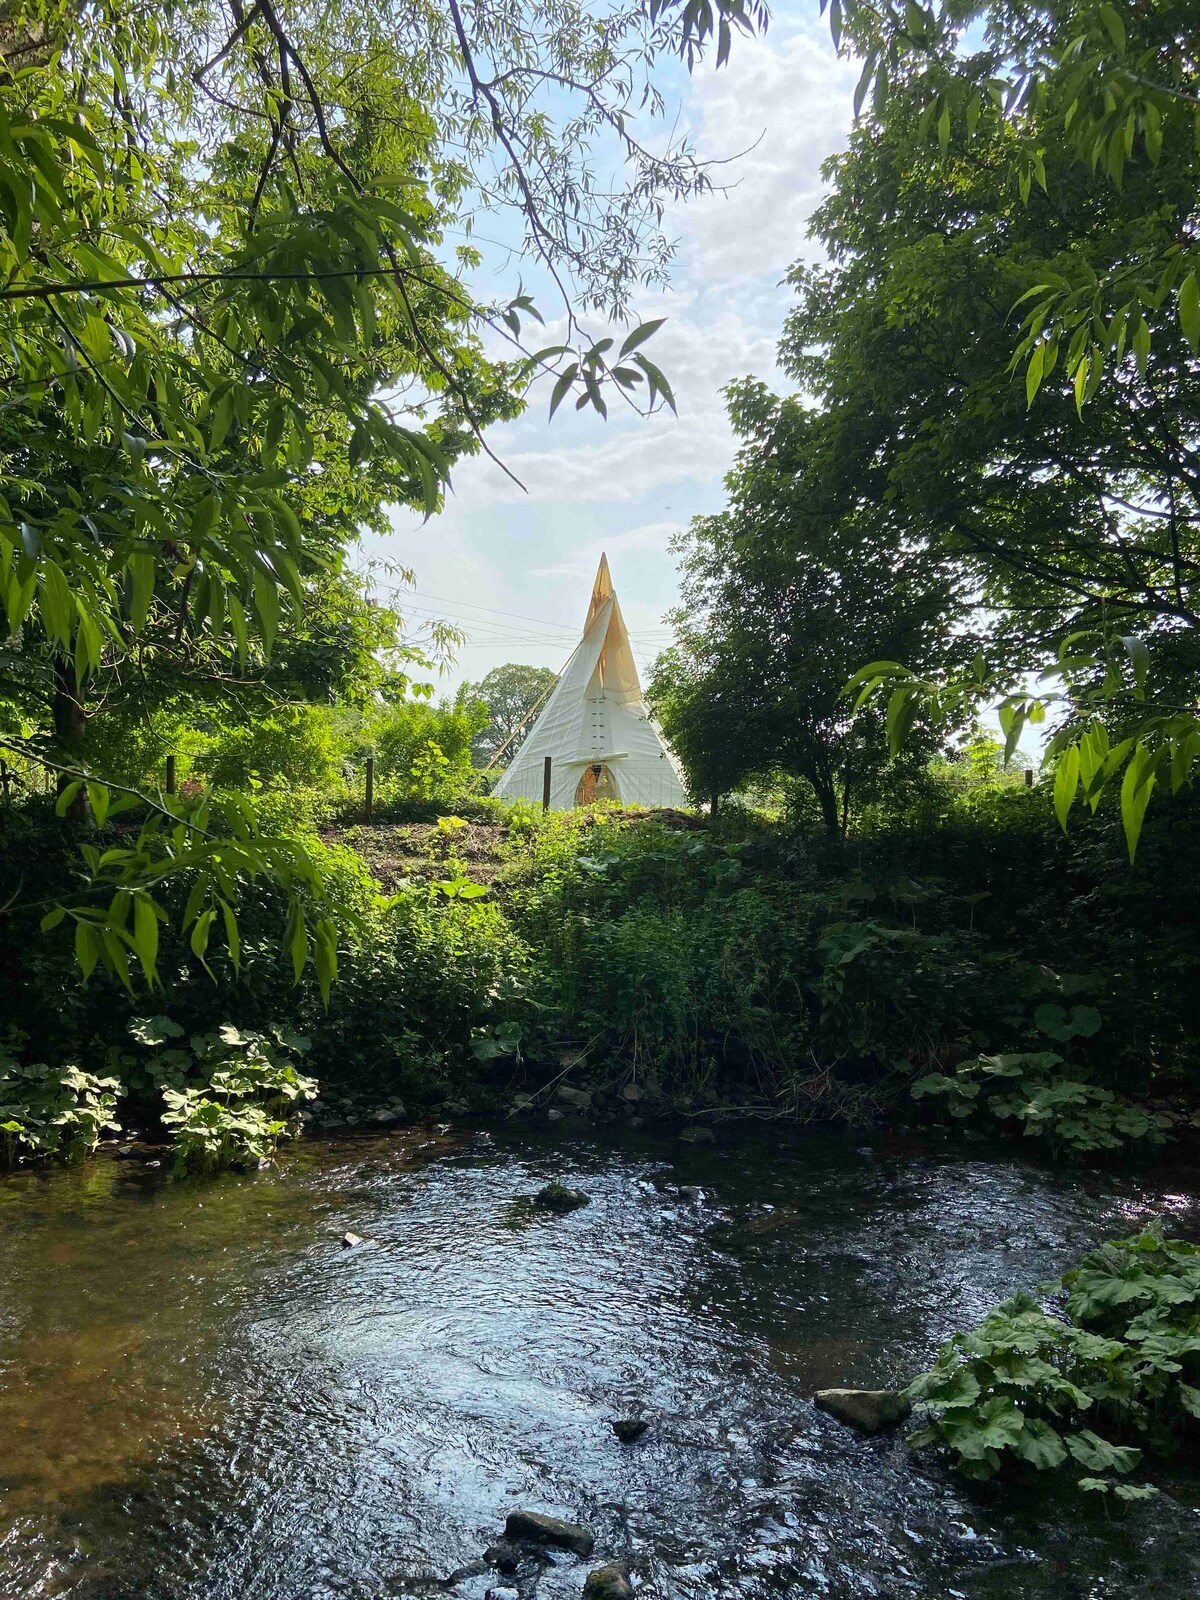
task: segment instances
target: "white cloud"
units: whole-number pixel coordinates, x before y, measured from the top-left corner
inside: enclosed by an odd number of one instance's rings
[[[784,19],[760,39],[740,41],[724,69],[703,71],[696,79],[694,99],[699,118],[698,149],[709,160],[749,151],[730,167],[730,188],[692,203],[681,214],[688,278],[713,286],[768,273],[780,278],[795,259],[814,252],[806,236],[808,220],[822,193],[821,165],[828,156],[845,146],[851,122],[851,101],[858,68],[837,58],[824,25],[816,24],[817,31]]]

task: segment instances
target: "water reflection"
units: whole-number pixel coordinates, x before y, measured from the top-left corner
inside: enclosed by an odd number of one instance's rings
[[[717,1153],[634,1137],[612,1146],[525,1135],[406,1135],[297,1149],[278,1173],[175,1186],[131,1163],[103,1160],[83,1170],[0,1181],[0,1596],[67,1595],[89,1600],[276,1600],[446,1593],[445,1579],[473,1564],[516,1504],[571,1517],[596,1532],[598,1557],[625,1559],[655,1600],[750,1596],[1192,1595],[1200,1585],[1200,1532],[1195,1513],[1171,1501],[1110,1523],[1093,1508],[1010,1494],[974,1500],[910,1457],[897,1439],[858,1440],[807,1402],[826,1383],[895,1383],[916,1367],[947,1332],[1170,1200],[1177,1228],[1200,1223],[1194,1192],[1173,1173],[1158,1188],[884,1144],[868,1159],[848,1141],[817,1137],[781,1151],[768,1140]],[[590,1193],[588,1208],[514,1231],[511,1204],[557,1173]],[[569,1557],[519,1582],[543,1600],[579,1594],[585,1567]],[[608,1423],[639,1408],[654,1419],[640,1444],[621,1446]],[[450,1592],[479,1600],[498,1575],[473,1572]],[[343,1250],[348,1228],[369,1242]]]

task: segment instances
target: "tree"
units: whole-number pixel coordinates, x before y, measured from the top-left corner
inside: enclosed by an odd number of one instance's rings
[[[937,138],[930,132],[931,74],[959,86],[1013,78],[1032,55],[1073,54],[1072,39],[1113,7],[1045,6],[1017,23],[995,10],[990,48],[960,61],[927,49],[888,81],[843,157],[832,165],[833,191],[814,223],[834,265],[793,274],[801,298],[783,343],[784,366],[821,402],[824,439],[805,464],[804,493],[831,518],[868,504],[889,518],[897,547],[913,536],[972,572],[980,602],[996,620],[991,648],[950,679],[919,657],[884,659],[860,679],[867,693],[886,690],[898,739],[920,705],[963,716],[981,699],[997,699],[1011,750],[1027,719],[1061,715],[1050,758],[1058,763],[1060,816],[1081,788],[1092,805],[1120,773],[1131,847],[1154,782],[1184,783],[1200,750],[1196,708],[1197,623],[1200,619],[1200,332],[1187,312],[1200,186],[1184,10],[1167,2],[1128,18],[1128,49],[1141,60],[1153,45],[1170,95],[1150,139],[1145,106],[1123,130],[1121,160],[1081,161],[1076,119],[1093,117],[1092,80],[1048,68],[1039,90],[1014,100],[982,92],[969,119],[948,111]],[[1088,279],[1102,340],[1090,311],[1081,323],[1056,288],[1081,270]],[[1022,675],[1052,666],[1060,686],[1030,695]],[[1154,258],[1161,273],[1152,293],[1143,277]],[[1129,302],[1129,263],[1144,280]]]
[[[841,691],[865,651],[949,662],[975,648],[961,627],[968,595],[956,572],[917,538],[895,543],[891,523],[868,504],[849,508],[836,520],[808,500],[805,468],[824,440],[824,418],[796,398],[778,399],[761,383],[749,379],[728,390],[732,425],[745,442],[727,482],[731,504],[719,515],[696,518],[681,542],[683,605],[673,617],[681,643],[657,662],[650,689],[665,732],[685,765],[693,793],[716,795],[755,780],[799,779],[810,788],[828,833],[842,832],[853,797],[864,798],[889,758],[882,717],[853,719]]]
[[[656,220],[664,203],[706,186],[706,170],[678,140],[653,151],[638,141],[637,102],[666,111],[652,74],[663,50],[728,52],[730,32],[756,18],[731,0],[537,8],[367,4],[332,13],[305,0],[187,0],[157,9],[51,0],[0,2],[0,342],[6,365],[0,427],[0,597],[9,627],[4,664],[19,696],[40,695],[51,715],[32,729],[0,707],[0,745],[59,774],[63,807],[105,819],[126,804],[147,818],[135,844],[87,855],[92,889],[81,903],[48,912],[47,927],[68,921],[85,974],[102,961],[127,978],[132,955],[154,983],[163,880],[183,875],[192,885],[183,922],[201,960],[216,928],[237,962],[236,907],[246,883],[269,873],[291,893],[287,941],[299,974],[311,951],[326,987],[336,966],[337,930],[321,909],[319,872],[295,841],[261,838],[245,794],[207,795],[194,806],[153,793],[120,794],[88,760],[87,723],[102,679],[127,667],[189,673],[197,663],[233,678],[266,667],[288,615],[342,558],[347,540],[398,501],[435,511],[454,460],[480,447],[489,422],[516,414],[536,373],[556,373],[553,398],[605,410],[605,391],[672,404],[669,384],[641,347],[655,325],[635,326],[621,343],[587,334],[580,311],[626,317],[633,286],[660,278],[670,257]],[[484,206],[515,206],[531,247],[563,292],[568,338],[548,350],[530,353],[520,336],[537,312],[522,288],[498,307],[481,304],[466,279],[482,258],[471,241],[448,250],[445,232]],[[592,149],[615,139],[628,180],[598,186],[589,169]],[[484,353],[485,326],[508,340],[508,361]]]
[[[925,5],[904,0],[821,0],[837,43],[845,37],[865,63],[855,99],[856,115],[869,100],[875,120],[886,124],[894,107],[919,109],[918,135],[927,146],[968,145],[999,116],[1006,130],[1008,178],[1023,200],[1055,190],[1046,152],[1065,153],[1078,168],[1121,192],[1131,166],[1158,167],[1164,156],[1200,143],[1200,68],[1194,48],[1194,9],[1188,0],[1159,0],[1132,8],[1102,0],[1050,0],[1014,8],[991,0],[953,0]],[[1031,394],[1061,355],[1081,401],[1096,393],[1106,370],[1120,366],[1129,348],[1145,359],[1159,329],[1178,326],[1194,353],[1200,346],[1200,244],[1166,183],[1163,206],[1129,214],[1123,231],[1076,250],[1029,290],[1017,361],[1025,364]]]
[[[492,669],[479,683],[465,685],[462,692],[466,697],[481,701],[487,710],[488,722],[474,740],[473,753],[476,762],[486,765],[501,752],[505,765],[516,754],[533,724],[536,712],[547,699],[557,682],[557,674],[551,670],[518,663],[508,663]]]

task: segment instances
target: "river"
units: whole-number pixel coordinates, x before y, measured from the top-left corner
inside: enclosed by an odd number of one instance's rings
[[[564,1554],[515,1580],[521,1596],[578,1597],[588,1566],[619,1559],[649,1600],[753,1600],[774,1595],[848,1600],[1193,1597],[1200,1589],[1200,1479],[1175,1466],[1158,1501],[1117,1513],[1073,1493],[964,1488],[893,1435],[863,1440],[811,1404],[823,1385],[896,1385],[924,1365],[940,1340],[1010,1293],[1060,1272],[1091,1245],[1160,1214],[1182,1235],[1200,1236],[1200,1182],[1178,1175],[1102,1176],[1027,1162],[1008,1152],[883,1139],[738,1133],[704,1148],[652,1133],[514,1129],[414,1129],[378,1137],[304,1142],[257,1175],[173,1184],[143,1160],[104,1155],[71,1171],[22,1172],[0,1179],[0,1596],[122,1600],[341,1600],[444,1594],[475,1600],[514,1580],[472,1569],[515,1507],[563,1515],[596,1533],[592,1563]],[[515,1203],[555,1175],[585,1190],[591,1203],[566,1217],[529,1216]],[[640,1412],[651,1424],[637,1444],[619,1443],[610,1421]],[[343,1249],[347,1229],[367,1242]]]

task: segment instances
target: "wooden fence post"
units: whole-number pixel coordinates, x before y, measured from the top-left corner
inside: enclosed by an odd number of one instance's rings
[[[368,755],[366,759],[365,772],[365,820],[369,823],[372,819],[374,796],[374,755]]]
[[[548,755],[544,758],[543,771],[543,787],[542,802],[543,812],[547,812],[550,806],[551,790],[552,757]]]
[[[176,758],[174,754],[167,754],[165,762],[165,793],[172,796],[176,791]]]

